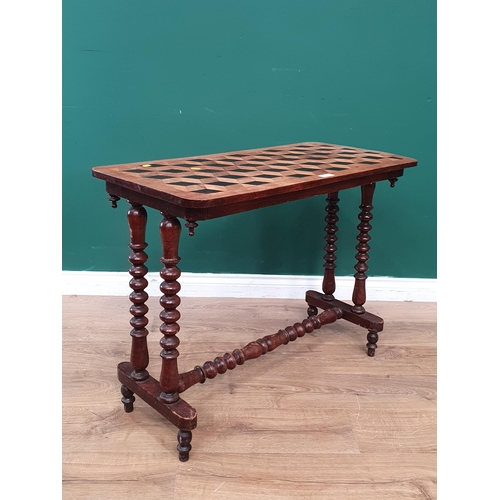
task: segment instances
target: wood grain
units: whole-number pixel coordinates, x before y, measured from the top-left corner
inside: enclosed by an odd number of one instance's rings
[[[405,169],[417,165],[416,159],[381,152],[330,144],[309,142],[202,156],[160,160],[94,167],[91,172],[93,176],[105,181],[112,207],[116,207],[120,198],[185,219],[191,236],[200,221],[334,192],[387,180],[392,184],[403,175]]]
[[[64,500],[132,498],[213,499],[275,499],[436,499],[436,304],[370,302],[366,308],[386,320],[375,359],[365,356],[365,330],[340,320],[226,374],[189,389],[182,396],[198,410],[198,426],[193,433],[193,449],[188,463],[180,463],[175,448],[177,429],[138,398],[133,413],[124,413],[115,365],[128,358],[130,346],[128,300],[124,297],[90,297],[68,296],[63,298],[63,496]],[[257,299],[182,299],[179,368],[185,371],[209,358],[302,319],[307,308],[305,301]],[[150,363],[147,370],[155,377],[160,373],[160,305],[150,299]]]
[[[298,190],[323,184],[334,184],[339,181],[361,177],[367,174],[393,172],[418,165],[415,159],[382,152],[331,144],[309,142],[272,147],[191,157],[158,160],[94,167],[92,171],[94,177],[126,186],[140,185],[168,201],[183,205],[203,207],[230,202],[236,198],[250,195],[255,198],[281,194],[288,190]]]

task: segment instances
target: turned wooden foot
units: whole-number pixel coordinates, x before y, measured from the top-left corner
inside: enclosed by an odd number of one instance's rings
[[[179,453],[179,459],[181,462],[185,462],[189,460],[189,453],[192,448],[191,444],[192,436],[192,431],[184,431],[180,430],[177,437],[179,445],[178,443],[177,449]]]
[[[133,404],[135,400],[134,393],[129,389],[126,386],[122,385],[121,388],[121,392],[123,396],[121,400],[121,401],[124,405],[124,409],[126,413],[134,411],[133,410]]]
[[[318,314],[318,310],[317,307],[309,305],[309,306],[307,310],[308,317],[317,315]]]
[[[373,331],[369,331],[367,338],[368,342],[365,347],[369,348],[367,352],[368,356],[373,357],[375,354],[375,350],[377,347],[378,337],[379,339],[377,332]]]

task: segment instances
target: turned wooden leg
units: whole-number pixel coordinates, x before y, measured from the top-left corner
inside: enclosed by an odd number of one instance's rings
[[[177,280],[181,274],[177,264],[179,263],[178,248],[181,230],[181,226],[177,218],[162,213],[165,217],[160,224],[160,233],[163,250],[161,261],[164,266],[159,274],[164,280],[159,287],[163,295],[159,301],[164,310],[160,314],[160,318],[163,322],[159,329],[164,336],[159,343],[163,349],[161,353],[162,361],[161,372],[159,381],[162,391],[160,398],[167,403],[174,403],[179,400],[178,388],[179,384],[179,377],[177,361],[179,340],[176,334],[181,330],[177,322],[181,316],[177,308],[180,304],[180,299],[177,295],[181,287]]]
[[[327,203],[325,210],[327,214],[325,218],[326,225],[324,229],[326,233],[324,239],[326,243],[324,247],[325,252],[324,257],[324,273],[322,285],[323,294],[323,299],[329,301],[333,301],[336,287],[335,278],[335,263],[336,257],[335,253],[337,249],[336,242],[338,239],[336,235],[338,229],[336,225],[339,219],[336,214],[339,210],[338,205],[339,200],[338,196],[338,192],[333,192],[328,195],[326,199]],[[307,312],[308,316],[318,315],[318,309],[314,306],[309,305]]]
[[[178,443],[177,449],[179,453],[179,459],[182,463],[188,461],[189,457],[189,453],[192,448],[191,444],[192,436],[192,431],[184,431],[180,430],[177,437],[179,445]]]
[[[147,369],[149,358],[147,340],[148,331],[146,327],[148,320],[146,316],[148,308],[145,303],[149,297],[145,289],[148,283],[145,277],[149,269],[144,265],[148,258],[144,250],[147,246],[145,235],[147,219],[147,213],[142,205],[130,202],[131,206],[128,212],[128,219],[131,243],[129,247],[132,251],[128,259],[132,265],[129,272],[132,277],[129,283],[133,291],[129,296],[130,300],[133,304],[130,308],[130,312],[134,317],[129,321],[133,328],[130,334],[132,338],[130,361],[134,369],[132,376],[136,381],[146,380],[149,376]]]
[[[365,347],[369,348],[367,352],[368,356],[373,357],[375,354],[375,350],[377,347],[378,338],[378,333],[375,331],[369,331],[367,335],[367,338],[368,342]]]
[[[134,411],[133,410],[133,404],[135,400],[134,393],[129,389],[126,386],[122,385],[121,388],[122,397],[121,401],[124,405],[124,409],[126,413]]]
[[[361,222],[356,228],[360,231],[357,237],[359,243],[356,247],[358,252],[355,257],[358,262],[354,267],[356,271],[354,288],[352,298],[354,304],[352,311],[358,314],[362,314],[366,311],[363,306],[366,301],[366,293],[365,282],[367,278],[366,273],[368,267],[366,263],[369,259],[368,252],[370,248],[368,244],[370,240],[369,232],[372,228],[370,221],[372,218],[371,210],[373,210],[372,201],[376,183],[372,183],[361,187],[362,198],[360,207],[361,211],[358,217]]]
[[[339,210],[338,205],[339,200],[338,196],[338,192],[332,192],[327,198],[327,204],[326,208],[327,216],[324,218],[327,224],[325,228],[326,234],[324,238],[326,244],[324,248],[325,252],[324,259],[324,277],[322,285],[325,300],[333,300],[333,295],[336,289],[335,278],[335,263],[336,257],[335,253],[337,249],[336,244],[337,238],[336,234],[338,229],[336,225],[339,219],[336,214]]]

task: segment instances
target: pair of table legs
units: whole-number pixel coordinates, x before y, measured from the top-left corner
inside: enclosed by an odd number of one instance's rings
[[[178,447],[180,461],[187,461],[191,447],[192,431],[196,426],[196,410],[180,398],[180,394],[192,386],[232,369],[248,360],[256,358],[325,325],[342,318],[368,329],[368,356],[374,356],[380,330],[384,327],[382,319],[365,311],[364,306],[366,299],[365,285],[371,225],[372,200],[375,187],[373,183],[361,187],[362,196],[355,270],[355,281],[352,299],[354,305],[349,305],[334,298],[335,286],[335,270],[338,212],[338,192],[331,193],[327,198],[326,217],[323,292],[307,291],[306,296],[308,318],[273,334],[266,336],[205,363],[188,372],[179,373],[177,362],[179,341],[178,337],[180,313],[177,309],[179,305],[180,277],[178,249],[181,227],[177,218],[163,213],[164,218],[160,224],[160,234],[162,245],[162,263],[160,291],[164,294],[159,300],[163,310],[160,314],[162,339],[160,339],[162,364],[159,380],[154,379],[147,371],[149,360],[147,341],[147,281],[145,277],[148,271],[145,264],[147,260],[145,236],[147,219],[145,207],[131,200],[128,215],[131,254],[128,259],[132,265],[130,287],[132,339],[130,361],[118,364],[118,377],[122,384],[122,400],[126,412],[133,412],[133,404],[137,395],[175,425],[178,429]],[[318,308],[324,311],[318,315]]]

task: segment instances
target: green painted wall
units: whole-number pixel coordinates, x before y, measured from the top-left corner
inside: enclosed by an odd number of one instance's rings
[[[393,190],[388,183],[379,184],[375,193],[369,275],[436,278],[436,4],[434,0],[182,0],[153,0],[146,2],[126,0],[66,0],[63,5],[63,270],[124,271],[128,269],[127,203],[122,199],[117,210],[111,210],[102,181],[91,177],[92,166],[195,155],[306,141],[328,142],[391,152],[419,159],[419,166],[407,171]],[[182,271],[194,272],[297,274],[322,274],[324,196],[200,223],[194,239],[183,233],[181,241]],[[359,207],[359,190],[341,192],[337,272],[340,276],[353,273]],[[150,211],[148,238],[149,270],[159,270],[158,213]]]

